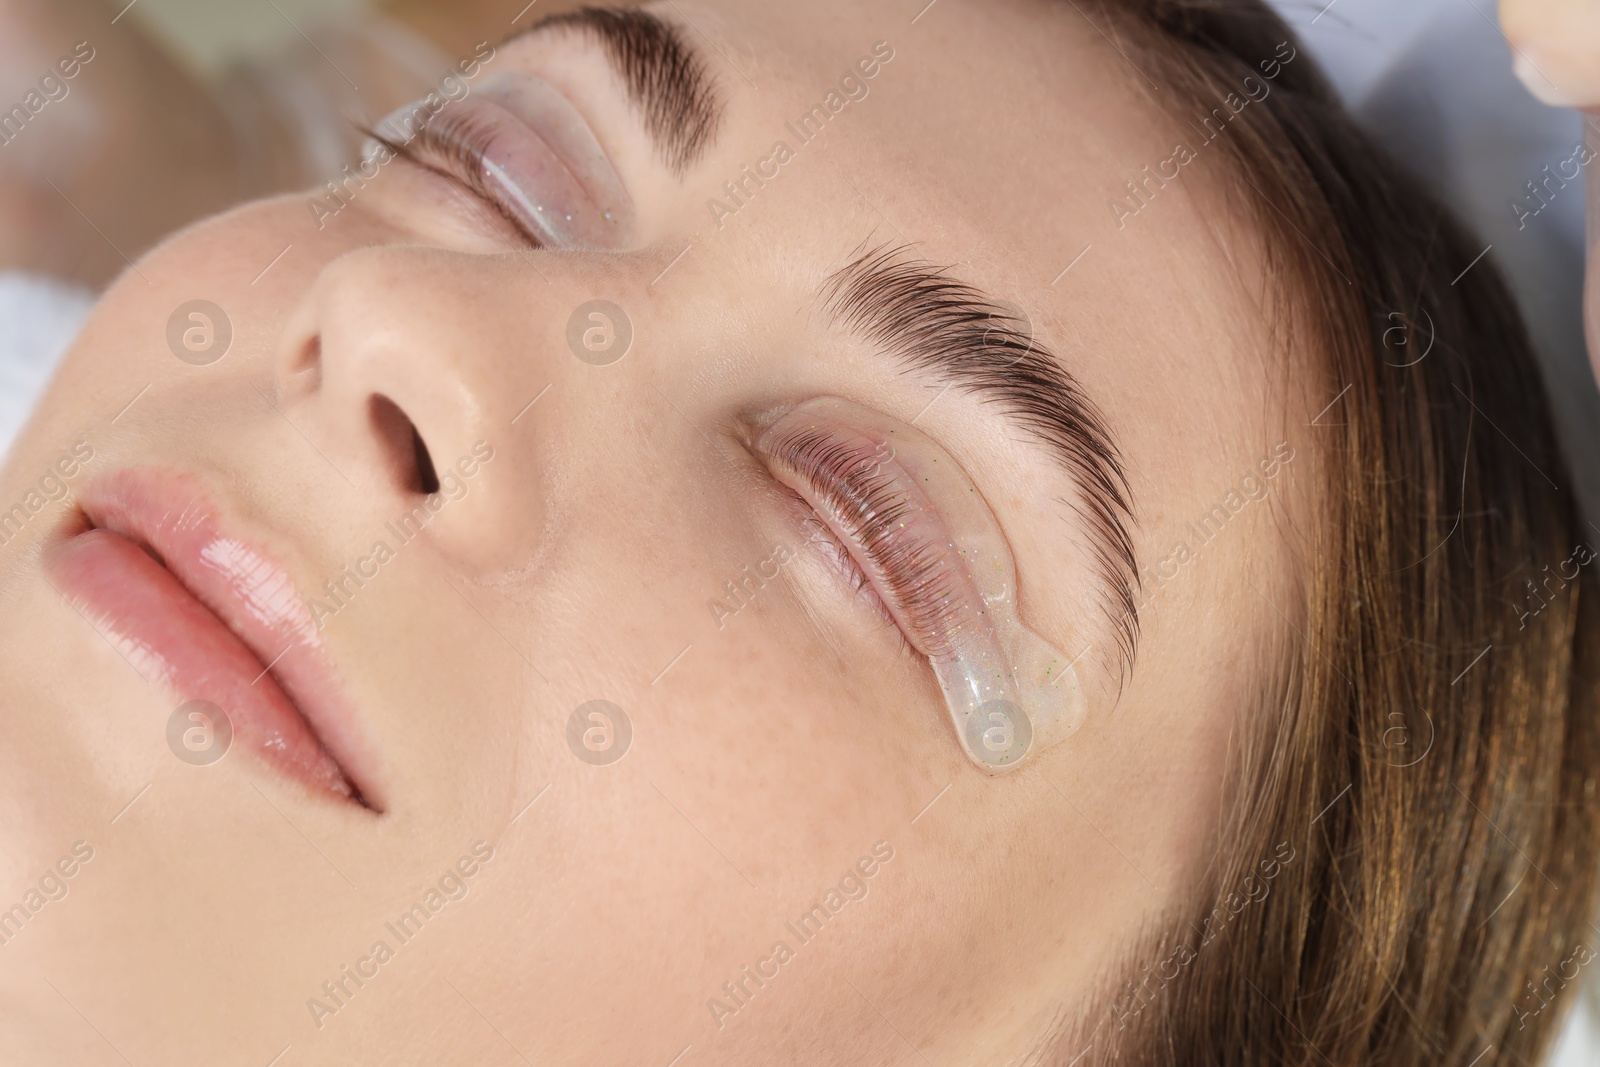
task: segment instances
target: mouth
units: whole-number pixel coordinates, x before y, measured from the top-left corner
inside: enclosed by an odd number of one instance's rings
[[[223,517],[196,479],[173,471],[137,468],[120,471],[87,485],[77,521],[47,551],[44,569],[57,588],[148,682],[162,687],[180,702],[204,701],[224,711],[232,728],[232,744],[312,791],[380,813],[372,753],[317,634],[317,628],[286,570],[268,554],[229,532]]]

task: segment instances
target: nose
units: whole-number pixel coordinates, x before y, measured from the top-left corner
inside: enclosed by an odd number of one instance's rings
[[[425,248],[381,246],[354,251],[328,264],[292,313],[275,352],[274,374],[280,409],[367,502],[431,527],[447,548],[485,563],[502,552],[514,528],[538,529],[537,486],[527,484],[534,464],[514,471],[508,446],[518,405],[550,382],[548,360],[540,359],[529,311],[527,281],[516,272],[485,270],[484,258]]]

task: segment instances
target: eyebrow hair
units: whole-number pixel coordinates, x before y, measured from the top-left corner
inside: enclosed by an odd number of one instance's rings
[[[510,39],[537,33],[566,30],[584,34],[598,41],[623,84],[631,102],[640,113],[645,131],[672,174],[681,177],[713,141],[723,113],[723,100],[699,53],[684,41],[679,28],[656,15],[642,10],[586,6],[577,10],[541,18]]]
[[[1086,522],[1095,563],[1126,680],[1137,648],[1138,618],[1135,594],[1140,579],[1129,529],[1133,521],[1130,490],[1118,446],[1099,411],[1064,364],[1034,339],[1027,323],[976,288],[949,276],[947,269],[913,256],[906,247],[862,247],[848,264],[829,277],[821,291],[822,304],[835,322],[896,357],[903,365],[928,374],[948,386],[960,388],[997,407],[1051,450],[1075,481],[1082,497],[1074,506]]]

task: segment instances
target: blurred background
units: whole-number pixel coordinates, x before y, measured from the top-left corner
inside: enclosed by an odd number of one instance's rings
[[[139,0],[126,17],[133,18],[195,69],[218,74],[231,63],[250,57],[268,54],[296,38],[295,23],[313,24],[321,17],[339,17],[369,7],[367,0],[275,0],[275,6],[262,2],[228,2],[224,0]]]

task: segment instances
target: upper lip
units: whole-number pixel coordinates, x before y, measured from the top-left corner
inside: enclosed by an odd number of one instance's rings
[[[82,520],[61,539],[61,546],[94,530],[107,530],[143,548],[259,661],[261,673],[251,684],[277,688],[337,769],[314,783],[381,812],[371,750],[321,642],[314,622],[286,569],[269,553],[232,531],[233,525],[195,477],[166,469],[132,468],[111,473],[88,484],[79,503]],[[270,758],[289,746],[269,736],[257,736],[256,745]],[[138,647],[143,639],[136,633],[121,636]],[[301,767],[301,778],[315,780],[319,776]],[[179,680],[165,676],[159,680],[175,686]],[[160,649],[149,653],[159,660]]]

